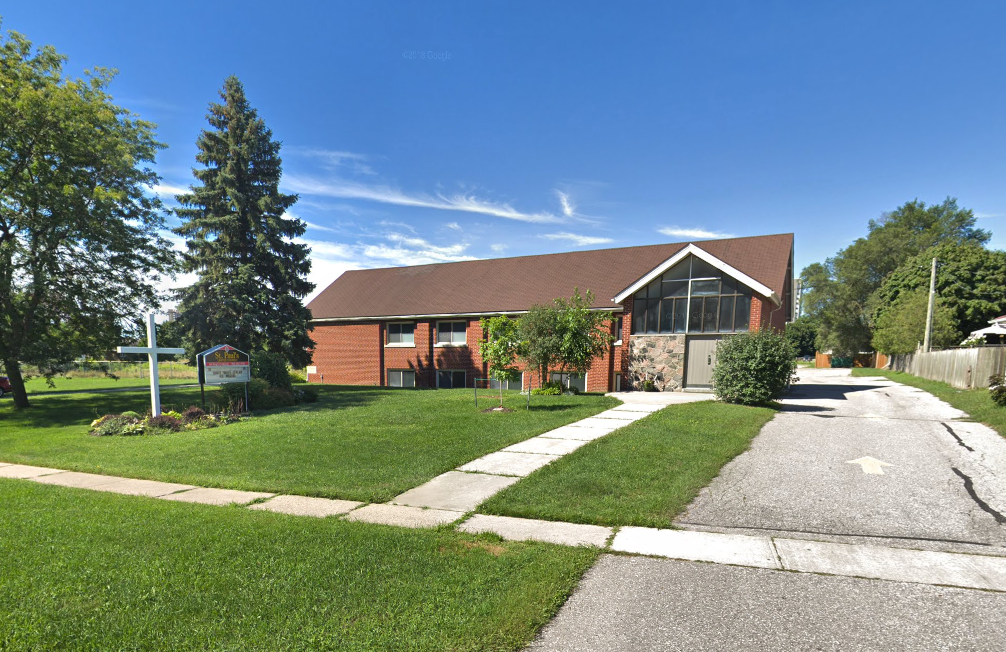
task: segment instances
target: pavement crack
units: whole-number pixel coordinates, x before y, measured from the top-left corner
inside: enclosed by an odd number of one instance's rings
[[[941,422],[944,427],[952,437],[956,440],[958,444],[966,449],[971,452],[975,452],[973,448],[966,444],[956,432],[945,422]]]
[[[997,523],[1001,524],[1006,524],[1006,516],[994,509],[978,496],[975,490],[972,479],[955,467],[951,469],[963,480],[965,489],[977,505],[984,511],[993,516]]]

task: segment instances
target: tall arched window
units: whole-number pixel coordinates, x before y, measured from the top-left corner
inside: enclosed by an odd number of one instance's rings
[[[708,263],[694,256],[688,256],[634,295],[632,333],[717,333],[747,331],[749,327],[751,290]]]

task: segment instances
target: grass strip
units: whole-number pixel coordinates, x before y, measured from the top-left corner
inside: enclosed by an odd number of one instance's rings
[[[881,369],[853,368],[852,375],[858,377],[882,377],[929,392],[954,407],[967,413],[972,420],[985,424],[1006,438],[1006,408],[996,405],[991,399],[987,389],[978,389],[964,390],[955,388],[943,382],[924,379],[907,373]]]
[[[129,410],[146,411],[150,402],[148,393],[80,394],[33,397],[33,407],[19,412],[6,399],[0,408],[0,460],[80,471],[236,489],[288,493],[381,502],[471,460],[546,431],[589,416],[619,404],[616,399],[597,395],[532,397],[531,410],[524,410],[525,397],[515,393],[505,398],[512,412],[487,414],[480,409],[494,405],[491,400],[475,409],[471,390],[396,390],[373,387],[321,386],[319,402],[257,415],[246,421],[220,428],[155,436],[97,438],[87,435],[88,425],[98,415]],[[199,403],[199,389],[165,389],[161,396],[166,410]]]
[[[774,415],[772,409],[748,407],[709,401],[671,406],[586,445],[538,471],[493,497],[478,510],[482,513],[613,526],[666,527],[719,472],[723,465],[748,448],[750,442]]]
[[[597,550],[495,540],[447,531],[416,530],[310,518],[118,496],[0,479],[0,614],[0,649],[13,651],[44,650],[513,650],[522,648],[553,615],[597,556]]]

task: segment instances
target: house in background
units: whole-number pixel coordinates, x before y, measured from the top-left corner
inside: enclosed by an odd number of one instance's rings
[[[971,332],[968,338],[969,340],[978,337],[984,337],[986,344],[999,345],[1006,343],[1006,316],[1000,316],[989,321],[990,326],[982,329]]]
[[[766,328],[782,329],[793,317],[793,234],[773,235],[355,271],[345,272],[310,303],[315,347],[313,382],[400,387],[469,387],[489,374],[478,353],[481,317],[499,315],[519,316],[535,304],[548,304],[556,298],[572,296],[575,287],[594,293],[593,309],[613,312],[609,327],[615,340],[607,353],[595,361],[585,377],[552,376],[583,391],[602,392],[640,388],[644,380],[653,380],[658,390],[709,389],[717,341],[733,333]],[[537,372],[528,370],[512,387],[538,386]]]

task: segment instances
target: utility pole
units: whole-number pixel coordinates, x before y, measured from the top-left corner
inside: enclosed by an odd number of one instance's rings
[[[931,275],[929,295],[923,351],[929,353],[931,346],[933,317],[935,300],[935,290],[937,263],[937,258],[934,257],[932,261]]]

